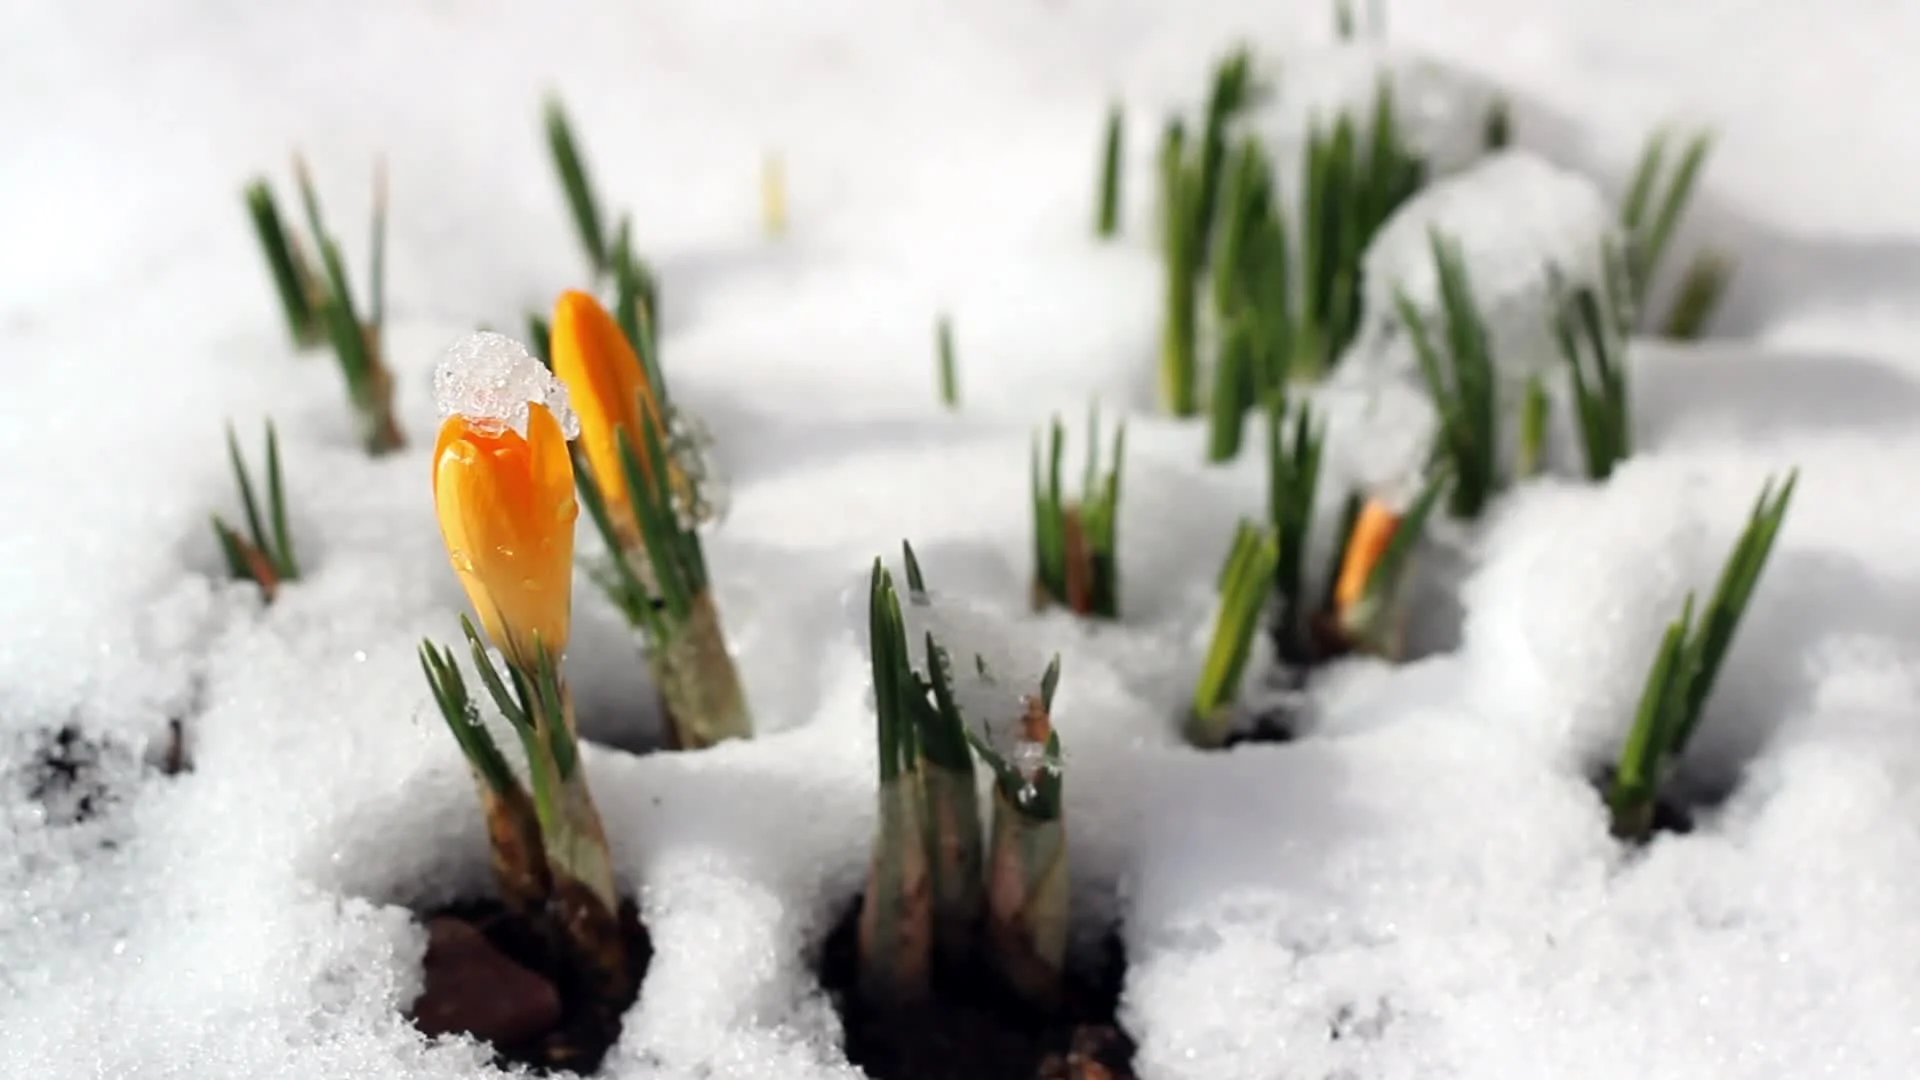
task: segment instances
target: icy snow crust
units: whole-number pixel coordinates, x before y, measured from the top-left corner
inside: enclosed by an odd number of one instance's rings
[[[678,403],[711,423],[736,501],[708,556],[763,738],[694,755],[587,750],[595,793],[658,950],[607,1077],[850,1078],[810,955],[858,889],[872,824],[873,749],[864,638],[867,566],[911,538],[933,587],[1016,664],[1064,655],[1058,701],[1080,934],[1119,917],[1131,962],[1123,1009],[1146,1078],[1909,1078],[1920,1044],[1920,519],[1903,510],[1920,462],[1914,324],[1882,259],[1757,328],[1771,346],[1634,347],[1641,455],[1600,488],[1550,479],[1507,497],[1483,527],[1429,553],[1428,576],[1458,590],[1459,616],[1429,631],[1452,650],[1400,670],[1355,663],[1330,677],[1304,741],[1199,755],[1176,740],[1232,521],[1263,506],[1259,463],[1202,470],[1199,430],[1132,416],[1121,527],[1124,624],[1094,628],[1028,614],[1030,433],[1056,408],[1073,420],[1072,476],[1089,395],[1138,411],[1150,402],[1159,276],[1149,251],[1152,116],[1130,116],[1128,244],[1096,250],[1085,241],[1098,117],[1116,85],[1133,101],[1189,99],[1211,57],[1240,30],[1325,32],[1321,5],[1290,28],[1239,5],[956,5],[936,14],[842,0],[791,24],[702,5],[639,16],[610,5],[451,16],[427,5],[393,5],[343,37],[332,6],[148,11],[132,21],[54,9],[8,13],[0,114],[25,142],[0,168],[0,228],[14,257],[0,268],[0,347],[16,359],[0,409],[9,528],[0,550],[0,1071],[24,1080],[495,1076],[481,1046],[423,1040],[404,1022],[426,938],[406,911],[490,888],[471,780],[431,706],[413,651],[423,636],[454,642],[461,605],[428,500],[434,360],[479,321],[508,327],[581,276],[536,129],[540,60],[558,72],[610,206],[628,206],[665,279],[666,357]],[[1807,94],[1858,69],[1912,25],[1778,4],[1736,62],[1714,45],[1728,15],[1674,11],[1661,32],[1602,3],[1403,0],[1391,6],[1393,38],[1475,64],[1590,127],[1542,151],[1618,182],[1650,124],[1690,105],[1728,118],[1703,208],[1734,190],[1770,235],[1835,227],[1920,230],[1896,198],[1920,173],[1902,95],[1866,96],[1844,125]],[[384,146],[394,179],[391,355],[407,452],[367,461],[329,359],[289,356],[233,185],[300,138],[357,267],[365,162]],[[1688,587],[1707,587],[1764,477],[1800,465],[1794,509],[1707,715],[1686,784],[1738,788],[1696,833],[1623,856],[1584,777],[1618,740],[1658,631]],[[264,610],[250,587],[223,582],[205,514],[237,512],[219,435],[230,416],[252,455],[264,416],[277,420],[305,577]],[[623,626],[581,579],[569,669],[586,730],[618,743],[648,736],[644,679]],[[756,235],[754,169],[771,145],[784,148],[794,232],[775,246]],[[930,325],[954,311],[966,413],[935,408]],[[48,732],[71,724],[87,742],[78,782],[49,787]],[[192,772],[153,775],[170,717],[184,720]],[[149,135],[155,117],[194,117],[195,154]],[[1366,442],[1366,410],[1333,414],[1336,445]],[[1847,167],[1823,187],[1804,171],[1831,158]]]

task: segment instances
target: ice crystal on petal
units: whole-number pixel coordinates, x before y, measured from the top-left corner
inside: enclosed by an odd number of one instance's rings
[[[496,332],[480,331],[457,340],[443,353],[434,371],[434,399],[441,420],[458,415],[475,424],[508,427],[524,436],[527,431],[530,404],[538,403],[550,410],[568,440],[578,437],[580,428],[564,385],[517,340]]]

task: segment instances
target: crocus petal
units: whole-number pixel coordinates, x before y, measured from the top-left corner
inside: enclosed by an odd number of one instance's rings
[[[450,417],[442,426],[435,452],[434,489],[437,511],[450,560],[489,636],[516,666],[533,671],[537,658],[536,641],[557,658],[569,638],[574,522],[578,512],[566,439],[553,415],[543,405],[531,405],[526,437],[505,426],[471,422],[460,416]]]

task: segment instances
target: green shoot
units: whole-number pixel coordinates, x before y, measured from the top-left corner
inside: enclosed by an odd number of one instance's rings
[[[1353,116],[1343,113],[1329,128],[1316,121],[1309,134],[1298,240],[1301,274],[1288,369],[1301,378],[1319,378],[1335,363],[1357,334],[1361,313],[1361,259],[1387,218],[1427,182],[1427,162],[1412,147],[1400,119],[1391,83],[1383,77],[1376,88],[1368,131],[1363,140]]]
[[[1630,298],[1635,310],[1644,310],[1655,280],[1692,195],[1712,145],[1711,134],[1699,131],[1685,141],[1670,172],[1667,167],[1674,132],[1662,129],[1651,135],[1640,157],[1622,207],[1621,220],[1628,237],[1627,266]],[[1707,325],[1733,270],[1730,259],[1711,251],[1700,254],[1685,272],[1675,305],[1661,325],[1674,337],[1695,337]]]
[[[1334,0],[1335,33],[1338,40],[1351,43],[1356,37],[1358,32],[1353,0]]]
[[[1214,370],[1209,412],[1209,461],[1220,462],[1238,457],[1246,412],[1260,399],[1277,391],[1284,381],[1274,373],[1274,357],[1285,355],[1274,343],[1285,334],[1284,326],[1275,328],[1274,307],[1284,321],[1284,305],[1262,305],[1263,291],[1277,288],[1284,298],[1286,268],[1282,257],[1276,259],[1270,229],[1273,212],[1268,163],[1256,139],[1245,139],[1235,148],[1226,179],[1225,217],[1213,251],[1212,292],[1216,322],[1220,329],[1220,347]]]
[[[423,641],[420,650],[421,665],[438,708],[475,778],[488,831],[494,868],[502,899],[513,913],[525,917],[538,917],[543,910],[551,887],[537,810],[478,715],[452,650],[439,648],[430,641]]]
[[[1195,271],[1206,264],[1214,231],[1214,220],[1227,153],[1226,133],[1228,125],[1248,106],[1255,94],[1250,51],[1243,47],[1233,50],[1216,65],[1208,99],[1196,175],[1197,185],[1189,241],[1194,247],[1192,258]]]
[[[1057,416],[1050,425],[1043,470],[1041,446],[1037,438],[1033,450],[1031,480],[1035,525],[1035,557],[1034,610],[1058,603],[1079,615],[1111,619],[1119,617],[1119,583],[1117,549],[1117,525],[1125,431],[1123,422],[1114,432],[1111,469],[1101,471],[1098,409],[1090,413],[1088,455],[1080,499],[1070,500],[1062,483],[1065,428]]]
[[[949,409],[957,411],[960,406],[960,396],[957,373],[957,366],[951,321],[949,317],[943,314],[938,319],[936,329],[936,347],[938,382],[941,402]]]
[[[486,818],[497,878],[508,906],[532,918],[567,946],[564,952],[599,999],[615,1003],[632,998],[634,972],[617,916],[620,901],[603,825],[580,767],[573,709],[558,657],[536,642],[537,656],[524,668],[509,660],[504,678],[471,620],[463,615],[462,628],[480,682],[521,743],[528,781],[524,788],[479,720],[453,652],[424,641],[421,651],[422,668],[443,717],[473,771]]]
[[[1483,126],[1483,148],[1490,153],[1503,150],[1510,145],[1512,137],[1512,122],[1510,102],[1503,96],[1497,98],[1489,105]]]
[[[1168,412],[1177,417],[1190,417],[1198,413],[1198,359],[1197,355],[1200,182],[1198,169],[1188,163],[1183,128],[1177,120],[1170,122],[1163,138],[1160,158],[1162,247],[1165,273],[1166,309],[1162,340],[1161,379],[1163,396]]]
[[[338,244],[326,228],[320,203],[303,160],[296,156],[293,169],[313,247],[319,257],[318,269],[308,260],[303,246],[280,218],[272,193],[263,179],[248,186],[248,205],[295,342],[303,346],[324,340],[331,345],[346,381],[349,400],[358,418],[362,441],[368,453],[376,456],[399,449],[405,444],[392,410],[392,377],[384,361],[383,340],[387,190],[384,162],[376,162],[371,233],[370,270],[371,293],[367,319],[359,316]]]
[[[282,582],[296,580],[300,575],[291,540],[283,477],[275,430],[270,421],[266,428],[266,513],[263,517],[256,491],[231,425],[227,431],[228,458],[241,496],[247,530],[244,536],[215,514],[211,524],[233,579],[255,581],[266,601],[273,601]]]
[[[1458,518],[1477,518],[1498,486],[1497,386],[1488,330],[1473,293],[1458,243],[1434,231],[1429,238],[1439,280],[1442,322],[1438,341],[1419,310],[1403,292],[1395,296],[1401,324],[1410,335],[1423,376],[1440,417],[1438,456],[1450,467],[1454,482],[1449,510]]]
[[[576,476],[585,506],[614,556],[598,578],[631,624],[642,631],[650,645],[649,661],[665,706],[675,748],[700,749],[726,739],[751,737],[751,718],[736,665],[726,645],[697,528],[699,514],[675,488],[670,461],[666,439],[651,410],[641,410],[644,460],[623,430],[618,436],[625,492],[641,535],[641,551],[625,551],[613,526],[600,482],[576,463]]]
[[[1681,281],[1674,301],[1661,327],[1661,336],[1679,340],[1696,340],[1703,335],[1726,292],[1734,269],[1733,260],[1716,252],[1708,251],[1700,254],[1689,266]]]
[[[1274,574],[1275,606],[1271,632],[1278,658],[1301,668],[1312,662],[1315,654],[1309,621],[1316,608],[1307,595],[1305,555],[1311,532],[1326,435],[1324,425],[1316,425],[1310,408],[1303,405],[1296,411],[1290,429],[1287,424],[1285,402],[1277,402],[1268,408],[1267,451],[1269,466],[1269,521],[1279,549]]]
[[[318,286],[316,274],[282,220],[272,190],[264,180],[253,180],[245,188],[245,197],[258,240],[268,264],[285,315],[289,334],[298,349],[320,344],[324,335],[316,310]]]
[[[1568,363],[1575,410],[1589,478],[1602,481],[1631,454],[1631,417],[1627,377],[1623,361],[1624,342],[1618,317],[1619,299],[1611,295],[1597,294],[1591,285],[1570,289],[1557,272],[1550,272],[1550,283],[1557,299],[1553,330],[1561,353]],[[1612,289],[1611,274],[1605,288]]]
[[[1274,531],[1241,521],[1221,575],[1220,606],[1206,657],[1195,691],[1187,726],[1187,739],[1198,747],[1213,748],[1222,745],[1228,736],[1252,641],[1273,585],[1279,553]]]
[[[1763,488],[1717,582],[1713,595],[1695,621],[1695,598],[1690,592],[1679,616],[1667,629],[1643,690],[1634,723],[1627,736],[1607,794],[1613,835],[1626,841],[1645,842],[1652,834],[1655,808],[1661,789],[1697,728],[1722,665],[1784,521],[1797,480],[1796,469],[1777,490],[1771,479]]]
[[[929,993],[934,932],[931,875],[927,847],[927,809],[918,768],[921,698],[917,696],[904,621],[891,576],[875,558],[870,581],[869,634],[878,752],[878,823],[864,901],[859,918],[860,985],[868,1001],[906,1003],[922,999]]]
[[[1540,375],[1534,374],[1526,383],[1519,424],[1519,436],[1515,470],[1516,478],[1531,478],[1539,474],[1543,465],[1551,408],[1551,399],[1545,384]]]
[[[611,259],[612,251],[603,227],[599,204],[588,178],[587,170],[570,122],[558,97],[550,96],[545,103],[544,116],[548,146],[583,250],[596,279],[603,278],[615,269]]]
[[[1096,236],[1102,239],[1110,239],[1118,235],[1121,200],[1121,170],[1124,152],[1124,116],[1120,104],[1116,101],[1110,108],[1106,124],[1102,148],[1095,230]]]
[[[925,679],[911,673],[907,677],[911,692],[908,705],[917,722],[918,764],[924,796],[929,839],[936,949],[950,965],[963,965],[974,947],[984,906],[984,851],[972,751],[951,681],[951,660],[929,632],[924,637]],[[917,606],[929,603],[924,577],[910,546],[902,542],[910,604]]]

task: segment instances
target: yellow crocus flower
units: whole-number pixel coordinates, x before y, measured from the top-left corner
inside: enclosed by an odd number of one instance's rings
[[[644,470],[650,470],[642,424],[643,408],[665,440],[666,424],[635,350],[612,315],[592,296],[582,291],[565,291],[557,301],[551,331],[552,371],[566,386],[581,423],[580,443],[604,498],[616,532],[623,544],[631,548],[640,542],[640,534],[624,477],[619,448],[619,433],[624,432]]]
[[[529,673],[537,671],[538,642],[557,663],[569,638],[574,529],[578,510],[567,440],[554,415],[540,404],[530,404],[526,436],[503,424],[452,416],[442,425],[434,456],[434,493],[436,508],[450,560],[489,636],[513,666]]]

